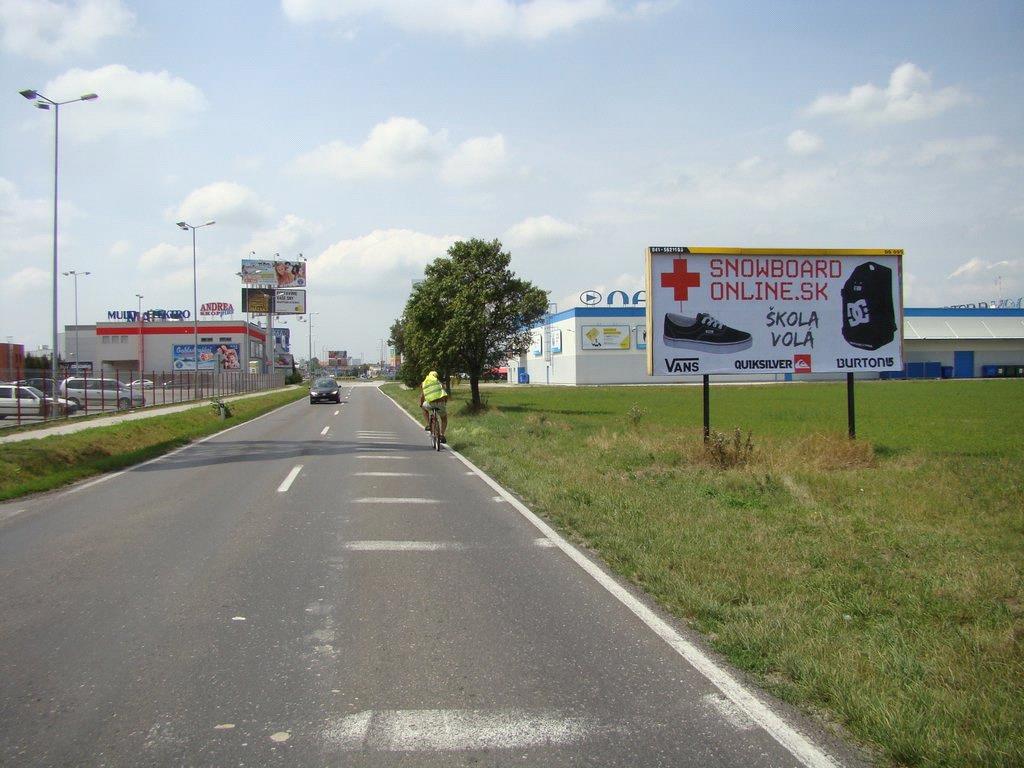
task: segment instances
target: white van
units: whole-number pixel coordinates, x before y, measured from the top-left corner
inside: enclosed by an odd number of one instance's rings
[[[114,379],[109,379],[76,377],[65,379],[59,386],[59,394],[78,406],[93,408],[115,408],[122,410],[143,405],[143,391],[134,390]]]

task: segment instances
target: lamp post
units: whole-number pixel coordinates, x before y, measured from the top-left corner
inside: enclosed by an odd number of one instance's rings
[[[57,387],[58,367],[58,251],[58,180],[59,158],[58,148],[59,126],[59,107],[73,102],[94,100],[99,97],[94,93],[85,94],[75,99],[60,102],[54,101],[33,89],[19,91],[23,97],[34,102],[37,108],[47,110],[53,108],[54,120],[54,187],[53,222],[52,308],[52,340],[53,344],[51,366],[52,385],[55,392]]]
[[[77,279],[79,275],[86,276],[92,273],[88,271],[80,271],[71,270],[61,273],[65,276],[72,276],[74,285],[74,311],[75,333],[75,361],[76,373],[81,374],[80,365],[78,315],[77,286]]]
[[[307,314],[309,326],[308,356],[311,378],[313,373],[312,368],[313,331],[313,316],[321,313],[318,312],[309,312]]]
[[[138,300],[138,312],[137,317],[139,325],[138,355],[139,371],[139,379],[141,382],[144,378],[144,330],[142,310],[142,300],[145,296],[141,294],[134,294]],[[143,393],[143,405],[145,405],[145,384],[142,385]]]
[[[192,235],[193,255],[193,272],[194,306],[193,318],[194,330],[194,363],[195,377],[194,388],[198,383],[199,362],[198,341],[198,322],[197,281],[196,258],[196,229],[216,224],[212,220],[203,224],[194,226],[182,221],[177,222],[178,227],[186,231],[191,230]]]

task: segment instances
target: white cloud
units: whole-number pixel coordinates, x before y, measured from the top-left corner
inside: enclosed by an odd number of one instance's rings
[[[506,168],[507,160],[504,136],[499,133],[491,137],[480,137],[469,139],[458,146],[446,159],[441,170],[441,178],[447,182],[459,185],[468,185],[486,182],[500,177]]]
[[[393,117],[376,125],[361,146],[352,146],[340,141],[333,141],[299,157],[296,162],[298,169],[306,173],[324,175],[343,180],[374,178],[391,178],[411,173],[436,163],[443,154],[446,141],[444,132],[432,133],[420,121],[404,117]]]
[[[126,240],[118,240],[112,244],[109,253],[114,258],[126,255],[131,250],[131,243]]]
[[[913,164],[924,166],[933,165],[937,163],[952,164],[965,169],[973,169],[979,167],[984,163],[985,157],[998,148],[999,142],[994,136],[983,135],[963,138],[952,138],[933,140],[925,143],[912,159]]]
[[[584,233],[581,228],[549,215],[543,215],[525,219],[509,228],[503,237],[510,247],[541,247],[566,243],[580,238]]]
[[[359,292],[371,287],[379,294],[407,294],[411,286],[411,280],[420,278],[426,264],[445,254],[447,250],[460,237],[455,235],[436,236],[405,229],[375,230],[364,236],[335,243],[309,261],[309,279],[318,289],[336,293]]]
[[[823,146],[823,140],[818,136],[802,129],[798,129],[789,134],[786,141],[787,147],[792,154],[801,156],[810,155],[819,152]]]
[[[67,136],[74,140],[94,140],[116,132],[132,136],[161,136],[191,123],[192,118],[207,107],[205,97],[196,86],[167,72],[137,72],[119,64],[112,64],[94,70],[72,69],[47,83],[42,92],[55,101],[73,99],[86,93],[98,93],[98,99],[62,111],[62,124],[68,123]]]
[[[651,15],[669,4],[656,2],[628,2],[609,0],[437,0],[428,3],[421,0],[349,0],[345,2],[330,0],[282,0],[282,8],[286,16],[295,23],[313,24],[327,22],[348,25],[366,17],[375,17],[394,27],[407,31],[454,35],[475,41],[503,38],[537,40],[597,20],[618,17]]]
[[[832,94],[819,97],[806,110],[809,115],[834,115],[867,125],[874,125],[909,122],[933,117],[968,100],[966,94],[958,87],[950,86],[936,90],[932,87],[931,76],[912,63],[907,62],[894,69],[885,88],[881,88],[871,83],[855,86],[846,94]]]
[[[38,263],[52,257],[52,227],[53,205],[52,197],[34,198],[23,197],[15,184],[6,178],[0,177],[0,240],[3,244],[0,254],[0,265],[7,274],[17,270],[20,265],[30,262]],[[71,202],[61,198],[60,205],[61,225],[65,226],[81,216],[81,211]],[[60,240],[65,253],[71,239],[62,232]]]
[[[321,226],[289,213],[275,226],[269,229],[257,231],[243,249],[245,253],[255,252],[258,258],[266,258],[276,252],[291,258],[309,248],[314,236],[323,230]]]
[[[5,287],[9,289],[23,291],[27,289],[32,289],[49,288],[52,284],[52,272],[35,267],[26,267],[10,275],[4,282]]]
[[[394,116],[374,126],[363,143],[357,146],[338,140],[330,142],[300,156],[295,160],[295,168],[301,173],[324,176],[342,181],[403,178],[419,173],[437,173],[442,180],[453,185],[478,185],[498,179],[507,171],[507,155],[505,138],[502,134],[470,138],[452,149],[445,130],[433,131],[416,119]]]
[[[161,243],[144,252],[139,258],[138,265],[143,271],[165,273],[175,271],[186,265],[191,265],[192,257],[191,245],[185,246],[179,246],[166,243]]]
[[[1024,272],[1024,259],[1009,259],[994,261],[974,257],[959,266],[949,275],[948,279],[964,277],[971,278],[993,273],[997,274],[1003,272],[1013,274]]]
[[[190,193],[169,218],[176,220],[183,220],[196,226],[210,220],[216,221],[218,225],[259,226],[265,224],[273,213],[272,208],[258,198],[254,192],[245,186],[232,182],[221,181],[204,186]]]
[[[49,0],[0,0],[0,48],[7,53],[52,62],[68,56],[91,53],[103,39],[128,33],[134,25],[135,15],[118,0],[80,0],[76,2],[62,3]]]

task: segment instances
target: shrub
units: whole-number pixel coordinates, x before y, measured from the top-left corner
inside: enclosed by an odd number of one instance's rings
[[[748,432],[744,441],[741,429],[736,428],[731,437],[725,433],[711,430],[707,441],[704,446],[705,454],[715,466],[721,469],[725,469],[743,466],[749,462],[753,454],[752,434]]]

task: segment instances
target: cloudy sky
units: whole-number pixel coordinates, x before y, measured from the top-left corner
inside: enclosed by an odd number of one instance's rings
[[[173,222],[217,220],[199,233],[199,301],[239,301],[236,273],[242,257],[308,257],[316,348],[342,348],[374,358],[415,277],[456,238],[501,238],[517,272],[542,286],[563,309],[584,289],[639,288],[647,244],[827,247],[903,247],[907,306],[928,306],[1024,295],[1024,4],[1013,2],[733,2],[681,0],[310,0],[157,3],[126,0],[0,0],[0,334],[34,346],[50,339],[53,117],[17,95],[28,87],[60,100],[95,91],[101,98],[61,109],[61,268],[92,271],[78,286],[81,321],[103,320],[108,309],[134,308],[139,292],[148,308],[191,308],[191,240]],[[61,277],[60,323],[72,321],[71,283]]]

